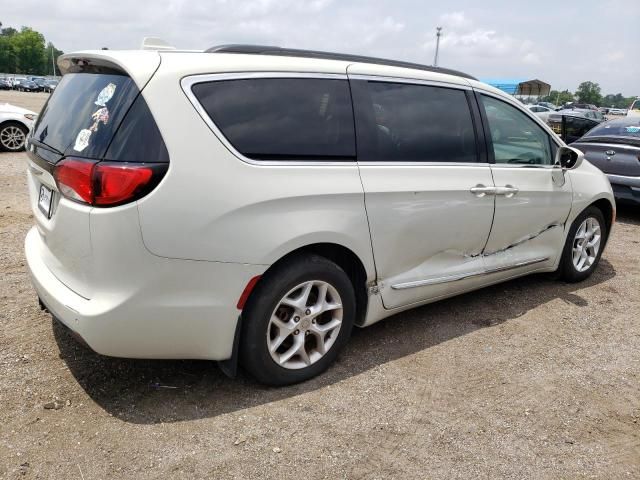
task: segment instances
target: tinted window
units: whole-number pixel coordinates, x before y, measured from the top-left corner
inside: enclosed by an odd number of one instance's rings
[[[431,86],[369,81],[356,81],[352,83],[357,116],[358,136],[358,158],[363,161],[477,162],[477,153],[474,127],[468,103],[464,91]]]
[[[159,163],[169,162],[169,157],[165,143],[143,96],[139,94],[114,136],[105,155],[105,160],[113,161]]]
[[[65,154],[90,158],[102,158],[118,126],[139,92],[133,80],[124,75],[107,74],[72,73],[63,77],[38,118],[33,137]]]
[[[193,85],[193,92],[213,121],[233,146],[244,155],[250,158],[267,160],[290,159],[348,160],[356,158],[353,114],[347,80],[313,79],[260,78],[210,82]]]
[[[547,165],[553,164],[553,159],[549,136],[544,130],[525,114],[514,107],[502,101],[482,95],[482,96],[490,131],[494,155],[496,163]]]

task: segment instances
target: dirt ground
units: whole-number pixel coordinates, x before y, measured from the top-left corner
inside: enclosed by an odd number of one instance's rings
[[[39,309],[24,263],[23,239],[32,222],[25,182],[25,154],[1,154],[0,162],[0,478],[122,479],[191,478],[333,479],[436,478],[459,479],[494,478],[640,478],[640,208],[619,209],[618,222],[597,272],[584,283],[568,285],[542,275],[524,278],[404,313],[355,333],[345,352],[327,373],[302,385],[277,389],[262,387],[245,375],[228,380],[212,362],[126,360],[101,357],[81,346]],[[13,103],[38,107],[36,94],[0,93],[0,103],[10,96]],[[57,409],[46,409],[55,400]]]

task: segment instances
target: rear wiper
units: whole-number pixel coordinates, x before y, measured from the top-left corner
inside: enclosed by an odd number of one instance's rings
[[[64,154],[58,150],[36,139],[32,138],[30,138],[29,140],[28,138],[28,143],[36,146],[43,149],[56,154],[60,156],[64,156]]]

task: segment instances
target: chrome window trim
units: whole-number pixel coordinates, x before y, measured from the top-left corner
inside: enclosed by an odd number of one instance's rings
[[[549,257],[542,257],[516,263],[514,264],[473,271],[469,272],[446,276],[428,279],[414,281],[391,285],[392,290],[400,290],[445,283],[453,282],[476,276],[482,276],[505,271],[526,266],[537,264],[549,260]]]
[[[347,74],[276,71],[258,71],[256,72],[235,72],[211,74],[199,74],[183,77],[180,81],[181,88],[188,99],[199,115],[205,122],[211,131],[230,152],[241,161],[254,166],[285,166],[289,167],[304,166],[322,166],[357,167],[357,160],[341,161],[328,161],[316,160],[302,161],[292,160],[264,161],[251,159],[245,156],[232,145],[209,116],[192,91],[192,87],[197,84],[218,81],[263,78],[303,78],[348,80]]]
[[[433,80],[413,79],[415,78],[388,76],[360,74],[349,74],[347,68],[347,75],[350,80],[359,80],[380,82],[389,83],[397,83],[421,85],[432,86],[444,88],[451,88],[466,91],[471,91],[472,87],[469,85],[459,84],[448,82]]]
[[[425,161],[407,162],[385,161],[357,161],[358,165],[364,167],[380,166],[391,167],[427,167],[431,166],[444,167],[489,167],[492,165],[484,161],[484,163],[478,162],[431,162]]]

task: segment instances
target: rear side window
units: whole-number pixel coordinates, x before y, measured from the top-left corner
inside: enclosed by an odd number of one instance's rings
[[[248,158],[259,160],[328,160],[332,161],[355,160],[356,154],[353,113],[347,80],[295,78],[256,78],[207,82],[194,85],[192,91],[209,116],[233,147]]]
[[[125,75],[111,74],[71,73],[63,76],[62,80],[48,101],[38,119],[33,136],[37,140],[50,146],[64,154],[94,159],[102,159],[114,134],[139,92],[133,80]]]
[[[477,149],[474,125],[465,92],[461,90],[423,85],[359,80],[352,82],[358,129],[358,155],[360,161],[437,162],[477,162]]]

